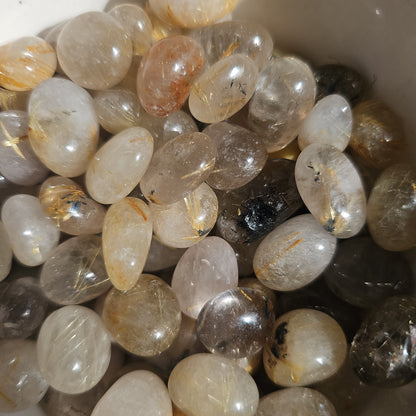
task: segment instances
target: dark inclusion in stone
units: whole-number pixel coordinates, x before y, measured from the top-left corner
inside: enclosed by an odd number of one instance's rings
[[[264,236],[295,213],[303,204],[295,183],[294,173],[295,161],[283,159],[270,159],[260,174],[245,186],[228,192],[218,192],[219,200],[219,213],[217,221],[217,233],[231,243],[250,243]]]
[[[284,348],[285,338],[288,332],[287,327],[287,322],[282,322],[282,323],[278,325],[275,331],[274,338],[273,342],[270,349],[273,354],[277,359],[282,358],[284,359],[286,356],[285,349],[287,348]]]
[[[372,310],[368,316],[363,322],[352,343],[350,353],[351,362],[354,370],[361,380],[365,383],[383,387],[397,387],[408,383],[416,378],[416,298],[407,296],[389,298]]]

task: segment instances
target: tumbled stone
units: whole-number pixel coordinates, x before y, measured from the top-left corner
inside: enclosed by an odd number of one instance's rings
[[[416,299],[409,296],[395,296],[387,299],[372,310],[362,323],[351,345],[350,356],[354,370],[361,380],[368,384],[385,387],[397,387],[408,383],[416,378],[415,366],[416,358],[416,352],[414,347],[416,315]]]
[[[56,70],[57,62],[55,51],[47,41],[35,36],[29,36],[20,38],[1,47],[0,48],[0,86],[13,91],[24,91],[31,90],[44,80],[51,78]]]
[[[5,111],[0,113],[0,171],[8,180],[17,184],[27,186],[36,184],[42,181],[47,175],[49,171],[38,158],[33,151],[28,139],[28,116],[26,112],[18,111]]]
[[[311,213],[326,230],[338,238],[348,238],[358,233],[364,225],[366,217],[366,197],[361,179],[357,170],[350,160],[340,151],[329,145],[314,143],[303,150],[296,161],[295,173],[296,183],[303,201]]]
[[[0,87],[0,107],[3,111],[10,110],[27,111],[27,104],[31,91],[11,91]]]
[[[0,220],[0,281],[4,280],[8,275],[11,269],[12,263],[13,254],[11,246],[9,237],[5,228],[2,222]]]
[[[214,143],[209,136],[199,132],[183,134],[169,141],[153,155],[152,162],[141,180],[140,185],[141,190],[146,199],[155,204],[171,204],[180,200],[187,194],[196,189],[199,185],[205,181],[214,167],[216,158],[216,148]]]
[[[241,278],[241,275],[238,283],[238,287],[243,288],[249,288],[254,289],[258,292],[261,292],[269,301],[273,306],[273,311],[277,304],[277,300],[276,296],[275,291],[269,288],[264,285],[255,277],[247,277]]]
[[[185,249],[176,248],[167,246],[163,244],[153,237],[152,240],[146,262],[143,270],[146,272],[153,272],[165,269],[176,265],[180,258],[184,253]]]
[[[312,215],[306,214],[288,220],[277,227],[265,237],[256,250],[253,261],[254,272],[263,285],[275,290],[282,291],[295,290],[307,285],[319,276],[329,264],[336,250],[337,238],[325,231]]]
[[[305,62],[297,58],[288,56],[270,60],[260,74],[253,97],[250,101],[249,106],[248,119],[250,128],[261,136],[269,152],[280,150],[289,144],[296,136],[299,125],[313,107],[315,102],[316,86],[312,71]]]
[[[263,168],[267,160],[267,151],[260,137],[246,129],[237,125],[225,122],[217,123],[204,128],[203,132],[209,136],[215,143],[217,150],[217,156],[214,168],[206,182],[215,189],[229,190],[238,188],[248,183],[258,175]]]
[[[93,234],[101,232],[106,211],[104,206],[99,204],[88,196],[77,183],[68,178],[60,176],[52,176],[42,183],[39,194],[39,199],[43,209],[47,216],[55,221],[56,226],[62,231],[70,235]]]
[[[273,304],[262,292],[255,289],[239,287],[222,292],[207,302],[199,313],[196,327],[198,336],[208,351],[230,358],[242,358],[252,356],[261,350],[269,338],[274,321]]]
[[[60,232],[51,219],[46,216],[38,199],[34,196],[23,194],[18,194],[9,198],[4,202],[1,213],[1,219],[8,235],[13,252],[17,259],[23,264],[27,266],[36,266],[42,264],[50,255],[52,251],[58,244]]]
[[[142,274],[134,287],[124,293],[113,288],[106,297],[102,315],[106,327],[117,343],[129,352],[140,356],[149,357],[158,355],[169,347],[179,332],[181,321],[181,314],[178,301],[171,287],[158,277],[150,274]]]
[[[188,97],[192,84],[199,75],[203,67],[205,60],[205,54],[200,44],[195,40],[187,36],[178,35],[163,39],[153,45],[142,59],[139,68],[137,78],[137,92],[141,103],[144,109],[150,114],[157,116],[164,116],[180,109]]]
[[[94,387],[103,376],[109,365],[111,352],[111,342],[106,330],[99,316],[90,309],[77,305],[69,305],[61,308],[51,313],[43,323],[38,336],[37,347],[37,352],[39,364],[42,374],[52,387],[65,393],[74,394],[82,393]]]
[[[206,302],[223,291],[237,287],[238,281],[238,267],[234,251],[226,241],[218,237],[211,236],[204,239],[187,250],[181,258],[178,263],[173,274],[171,285],[178,299],[182,312],[187,315],[195,319]]]
[[[304,386],[324,380],[336,373],[343,364],[347,351],[347,345],[344,333],[338,323],[328,315],[320,311],[309,309],[297,309],[280,316],[275,323],[273,331],[273,341],[265,347],[263,356],[266,373],[275,384],[288,387],[297,386]]]
[[[317,102],[300,125],[298,135],[298,140],[299,148],[302,150],[311,143],[316,143],[329,144],[342,151],[346,148],[350,140],[353,122],[351,109],[347,100],[339,95],[334,94],[328,96]]]
[[[189,108],[192,115],[198,120],[205,123],[217,123],[225,120],[236,113],[249,101],[253,94],[255,89],[258,76],[258,71],[257,66],[252,59],[242,54],[234,54],[226,57],[215,63],[204,72],[192,86],[189,97]]]
[[[134,287],[142,272],[150,246],[152,237],[152,221],[149,207],[141,200],[137,198],[129,197],[123,199],[110,207],[105,216],[102,236],[103,244],[103,253],[106,269],[112,283],[118,290],[128,290]]]
[[[28,106],[29,118],[29,135],[30,143],[35,153],[44,164],[55,173],[62,176],[73,177],[81,175],[86,171],[88,163],[95,153],[98,143],[98,133],[99,127],[97,117],[94,110],[92,98],[86,91],[69,80],[56,78],[45,81],[35,88],[30,97]]]
[[[397,164],[386,169],[378,178],[370,194],[368,202],[368,207],[367,222],[370,233],[376,243],[386,250],[397,251],[402,251],[410,248],[416,245],[416,202],[415,198],[416,184],[416,170],[414,166],[402,164]]]
[[[184,414],[198,416],[217,416],[221,414],[226,414],[232,416],[253,416],[258,405],[259,393],[256,384],[250,375],[237,364],[226,358],[212,354],[196,354],[186,358],[177,364],[169,377],[168,388],[172,401]]]
[[[85,180],[87,189],[92,198],[101,203],[106,204],[113,204],[119,201],[128,195],[140,181],[149,166],[153,153],[153,138],[147,130],[141,127],[130,127],[132,128],[126,129],[114,136],[103,145],[97,152],[90,162],[86,173]]]
[[[74,82],[82,87],[95,90],[101,90],[113,87],[123,79],[129,69],[132,58],[132,43],[127,33],[121,24],[114,17],[102,12],[92,11],[78,15],[67,22],[59,36],[57,46],[57,54],[60,65],[67,76]]]
[[[38,361],[36,355],[36,342],[32,340],[0,340],[0,355],[2,364],[0,367],[0,380],[2,380],[0,399],[0,412],[16,412],[33,406],[40,401],[48,389],[48,385],[39,369]]]

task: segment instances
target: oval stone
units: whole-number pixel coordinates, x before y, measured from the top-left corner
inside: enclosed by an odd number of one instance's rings
[[[9,237],[5,228],[2,222],[0,220],[0,281],[4,280],[8,275],[11,269],[13,256],[13,252],[11,246]]]

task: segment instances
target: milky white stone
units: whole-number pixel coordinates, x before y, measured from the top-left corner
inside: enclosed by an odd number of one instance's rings
[[[323,229],[313,216],[309,214],[304,214],[293,218],[283,223],[266,236],[256,250],[253,261],[255,274],[265,286],[278,291],[288,291],[298,289],[308,284],[320,275],[329,264],[335,252],[337,238]]]
[[[298,136],[298,146],[302,150],[311,143],[319,143],[332,145],[341,151],[345,150],[350,140],[352,128],[352,112],[349,103],[344,97],[335,94],[327,96],[315,104],[315,105],[303,121],[299,129]]]
[[[111,204],[119,201],[130,193],[139,182],[147,169],[153,153],[153,139],[149,132],[145,129],[140,127],[132,127],[122,131],[113,137],[100,148],[91,161],[86,172],[86,186],[89,193],[96,201],[105,204]]]
[[[0,281],[6,278],[9,273],[11,269],[13,253],[11,248],[10,243],[9,237],[4,226],[0,220]]]
[[[251,416],[255,414],[258,405],[259,395],[257,387],[251,376],[237,364],[226,358],[212,354],[196,354],[186,358],[177,364],[169,377],[168,388],[173,403],[186,415],[199,416],[216,416],[220,415],[239,416]]]
[[[36,266],[41,264],[48,258],[52,251],[58,244],[60,233],[59,229],[55,225],[53,221],[46,216],[38,199],[34,196],[23,194],[19,194],[11,197],[4,202],[1,213],[1,219],[9,237],[11,246],[14,254],[19,261],[27,266]]]
[[[165,384],[159,377],[150,371],[142,370],[138,370],[127,373],[115,382],[99,401],[92,412],[92,416],[113,416],[120,413],[124,416],[172,416],[172,406],[169,394]]]
[[[40,369],[45,378],[53,388],[68,394],[76,394],[84,392],[95,386],[103,376],[109,365],[111,353],[111,343],[110,338],[99,316],[93,310],[77,305],[71,305],[59,309],[50,314],[41,327],[38,338],[37,351]]]

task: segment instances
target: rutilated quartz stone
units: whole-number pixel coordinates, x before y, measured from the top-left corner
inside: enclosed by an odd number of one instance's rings
[[[150,163],[153,153],[153,138],[147,130],[141,127],[131,127],[120,132],[105,143],[97,152],[90,162],[87,169],[85,179],[87,189],[92,198],[101,203],[106,204],[112,204],[117,202],[124,198],[136,187],[146,171]]]
[[[367,165],[377,169],[383,169],[404,159],[406,154],[406,144],[403,126],[401,120],[385,103],[370,100],[359,103],[353,110],[353,126],[350,144],[352,151]]]
[[[367,384],[384,387],[397,387],[408,383],[416,378],[416,352],[414,347],[416,328],[416,299],[409,296],[396,296],[387,299],[373,308],[362,323],[351,345],[350,356],[355,373]]]
[[[351,109],[347,100],[340,95],[333,94],[328,96],[317,102],[302,122],[299,129],[298,136],[298,140],[299,148],[302,150],[311,143],[319,143],[331,145],[341,151],[345,150],[350,140],[353,122]]]
[[[366,197],[361,179],[356,168],[344,154],[332,146],[318,143],[313,143],[303,150],[297,160],[295,170],[296,184],[303,201],[311,213],[326,230],[338,238],[348,238],[357,234],[364,225],[366,217]]]
[[[249,101],[253,94],[255,89],[258,76],[258,71],[257,66],[253,60],[245,55],[241,54],[235,54],[226,57],[215,63],[204,72],[193,85],[189,97],[189,108],[192,115],[198,120],[205,123],[215,123],[223,121],[235,114]]]
[[[273,305],[267,297],[259,290],[248,288],[235,288],[220,293],[205,304],[198,316],[196,327],[198,336],[208,351],[230,358],[242,358],[252,356],[261,351],[270,336],[274,321]]]
[[[196,354],[186,358],[177,364],[169,376],[168,387],[172,402],[186,415],[199,416],[216,416],[225,414],[231,416],[254,416],[258,405],[259,393],[255,382],[251,376],[237,364],[227,358],[212,354]]]
[[[253,261],[254,271],[261,283],[274,290],[283,291],[295,290],[307,285],[320,275],[330,263],[337,246],[336,237],[325,231],[312,215],[304,214],[290,219],[277,227],[265,237],[256,250]]]
[[[15,111],[6,111],[0,112],[0,170],[3,176],[13,183],[27,186],[36,184],[42,181],[47,175],[49,171],[38,158],[35,154],[28,140],[28,115],[26,112],[13,110]]]
[[[392,251],[401,251],[409,249],[416,245],[416,201],[415,197],[416,193],[416,170],[414,166],[403,164],[396,164],[384,170],[378,178],[370,194],[368,205],[367,221],[370,233],[375,242],[383,248]]]
[[[273,311],[277,304],[277,300],[276,296],[275,291],[269,288],[264,285],[255,277],[243,277],[245,278],[240,278],[238,283],[238,287],[243,288],[247,288],[254,289],[258,292],[261,292],[269,301],[273,306]]]
[[[39,202],[38,198],[25,194],[18,194],[10,197],[4,202],[1,213],[1,219],[8,235],[13,252],[17,259],[23,264],[27,266],[36,266],[42,264],[48,258],[52,251],[58,244],[60,232],[51,219],[46,216]]]
[[[10,110],[27,111],[27,104],[31,91],[11,91],[0,87],[0,107],[3,111]]]
[[[208,3],[203,3],[199,0],[171,0],[150,0],[149,3],[151,8],[160,19],[174,25],[185,28],[194,28],[211,25],[231,12],[238,4],[239,0],[212,0]]]
[[[106,269],[113,285],[119,290],[128,290],[134,287],[142,272],[150,246],[152,237],[152,221],[149,207],[140,199],[131,197],[127,197],[112,205],[108,210],[105,217],[104,222],[102,238],[103,244],[103,253]]]
[[[269,152],[279,151],[296,138],[298,128],[301,122],[313,107],[315,103],[316,85],[311,68],[303,61],[294,57],[287,56],[270,60],[260,73],[255,92],[249,104],[248,118],[250,129],[254,131],[261,136]]]
[[[52,77],[55,72],[57,64],[56,54],[51,45],[44,40],[35,36],[30,36],[21,38],[0,47],[0,86],[13,91],[26,91],[31,90],[37,86],[42,81]]]
[[[181,323],[181,314],[178,301],[170,286],[157,276],[143,273],[138,280],[135,286],[129,290],[124,292],[119,291],[114,288],[107,294],[102,315],[106,327],[116,342],[129,352],[144,357],[150,357],[158,355],[168,348],[172,343],[179,331]]]
[[[94,90],[101,90],[113,87],[121,81],[127,73],[132,59],[132,42],[121,24],[114,18],[107,13],[92,11],[77,16],[68,21],[59,35],[57,46],[57,54],[60,65],[67,76],[74,82],[82,87]]]
[[[199,75],[204,66],[205,58],[205,54],[201,45],[196,40],[187,36],[179,35],[163,39],[153,45],[141,60],[137,76],[137,92],[141,103],[144,109],[150,114],[157,116],[164,116],[174,112],[180,109],[188,97],[192,84]]]
[[[171,285],[178,299],[182,312],[187,315],[195,319],[206,302],[223,291],[237,287],[238,281],[238,267],[234,251],[226,241],[218,237],[211,236],[204,239],[195,245],[189,248],[180,259],[173,274]]]
[[[167,246],[161,243],[153,236],[149,251],[144,268],[144,272],[153,272],[162,270],[176,265],[180,258],[184,253],[186,249],[181,249]]]
[[[180,35],[185,33],[184,29],[172,23],[162,20],[153,10],[150,5],[148,1],[146,1],[144,6],[140,6],[144,8],[152,23],[153,30],[152,35],[154,41],[158,41],[162,39],[166,38],[170,36]]]
[[[71,238],[60,244],[51,254],[43,266],[40,275],[40,282],[42,289],[48,298],[55,303],[62,305],[80,304],[96,298],[106,292],[112,286],[106,271],[104,261],[102,254],[102,244],[101,237],[94,235],[85,235]]]
[[[347,351],[347,343],[343,331],[337,322],[327,314],[316,310],[308,309],[296,309],[279,317],[274,326],[272,342],[265,347],[263,356],[266,373],[275,384],[288,387],[309,385],[326,379],[336,373],[343,364]]]
[[[190,247],[205,238],[215,225],[218,211],[218,202],[216,194],[206,183],[202,183],[199,187],[185,196],[182,200],[169,205],[161,205],[151,204],[150,207],[152,213],[153,223],[153,231],[157,239],[162,243],[170,247],[183,248]]]
[[[13,254],[11,246],[9,237],[5,228],[2,222],[0,220],[0,281],[4,280],[8,275],[10,271],[12,266],[12,262]]]
[[[60,176],[51,176],[43,182],[39,194],[39,199],[43,209],[47,216],[55,221],[57,227],[62,231],[68,234],[75,235],[100,233],[102,229],[104,218],[106,212],[105,207],[99,204],[88,196],[77,183],[68,178]]]
[[[20,339],[16,340],[0,340],[0,355],[2,364],[0,367],[0,381],[2,379],[0,399],[0,412],[4,413],[15,412],[31,407],[40,401],[48,389],[48,384],[40,371],[36,354],[36,342],[32,340],[27,340]]]
[[[62,176],[73,177],[81,175],[86,171],[88,163],[95,153],[98,143],[99,124],[95,113],[91,96],[82,88],[67,79],[54,78],[45,81],[34,89],[29,100],[28,108],[29,116],[29,135],[30,143],[35,153],[44,164],[55,173]]]
[[[209,136],[199,132],[183,134],[169,141],[153,155],[152,162],[141,180],[140,185],[141,190],[146,199],[155,204],[171,204],[182,199],[185,195],[194,190],[205,181],[214,167],[217,153],[215,145]]]
[[[213,170],[207,180],[207,183],[215,189],[229,190],[238,188],[248,183],[258,175],[263,168],[267,160],[267,151],[260,137],[246,129],[240,126],[225,122],[213,124],[205,128],[202,132],[209,136],[214,142],[217,148],[217,159]]]

